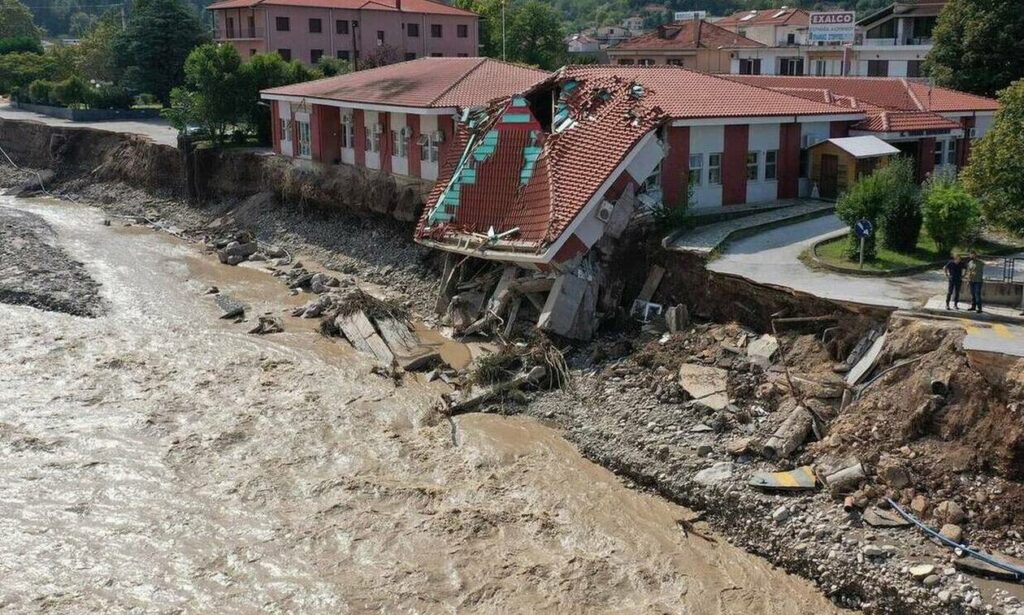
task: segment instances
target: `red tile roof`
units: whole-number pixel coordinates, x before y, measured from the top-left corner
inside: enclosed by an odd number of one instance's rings
[[[625,40],[612,47],[608,51],[629,50],[694,50],[700,48],[712,49],[725,48],[743,48],[764,47],[763,44],[724,29],[712,23],[701,20],[687,20],[670,24],[660,25],[655,31]]]
[[[207,10],[215,10],[235,8],[246,8],[264,5],[271,6],[292,6],[359,10],[396,11],[424,14],[435,14],[477,16],[475,13],[432,0],[401,0],[401,8],[398,9],[396,0],[224,0],[207,5]]]
[[[750,26],[783,25],[792,26],[809,26],[809,14],[806,10],[795,8],[777,9],[752,10],[742,11],[714,22],[724,28],[730,28]]]
[[[263,95],[280,95],[358,103],[421,108],[441,108],[482,106],[493,100],[522,92],[551,76],[548,72],[485,58],[429,57],[302,83],[263,90]]]
[[[879,110],[871,114],[867,119],[852,126],[851,129],[885,133],[894,132],[931,130],[953,130],[961,128],[960,124],[934,113],[923,111],[897,111]]]
[[[932,87],[898,78],[781,76],[747,75],[727,75],[728,79],[746,84],[792,92],[794,88],[828,90],[834,96],[842,96],[855,99],[864,105],[893,110],[947,112],[974,111],[995,111],[999,106],[995,100],[939,87]]]

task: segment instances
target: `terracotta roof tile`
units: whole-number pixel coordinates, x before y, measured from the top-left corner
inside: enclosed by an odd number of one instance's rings
[[[359,103],[424,108],[470,107],[484,105],[493,100],[524,91],[550,76],[547,72],[486,58],[441,58],[429,57],[323,79],[263,90],[264,95],[281,95]]]
[[[880,110],[871,114],[867,119],[852,126],[853,129],[875,132],[894,132],[932,130],[947,130],[961,128],[961,125],[938,114],[924,111],[896,111]]]
[[[809,26],[809,14],[806,10],[795,8],[777,9],[751,10],[737,12],[714,23],[724,28],[751,26],[782,25],[793,26]]]
[[[687,20],[659,26],[655,31],[625,40],[610,48],[609,51],[624,50],[685,50],[703,48],[713,49],[722,48],[761,48],[763,44],[727,30],[707,21],[699,20]]]
[[[455,7],[431,0],[401,0],[401,9],[397,8],[396,0],[224,0],[220,2],[215,2],[207,6],[207,10],[214,10],[244,7],[252,7],[264,5],[283,6],[293,6],[378,11],[400,11],[408,13],[478,16],[473,12]]]

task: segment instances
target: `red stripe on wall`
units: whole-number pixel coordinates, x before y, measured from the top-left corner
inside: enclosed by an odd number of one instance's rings
[[[667,130],[668,152],[662,164],[662,180],[663,202],[666,207],[674,208],[685,204],[687,197],[689,162],[689,156],[690,134],[689,127],[670,127]]]
[[[726,125],[724,129],[724,146],[722,166],[722,205],[733,205],[745,203],[747,182],[746,169],[746,159],[748,151],[749,135],[749,125]]]
[[[364,111],[360,109],[354,109],[353,111],[354,147],[355,166],[366,167],[366,153],[365,149],[366,143],[366,131]]]
[[[411,131],[411,135],[408,145],[408,165],[409,175],[413,177],[421,177],[421,160],[420,156],[421,152],[418,141],[420,136],[420,116],[415,114],[409,113],[406,117],[407,124]]]
[[[934,170],[934,151],[936,140],[934,137],[921,138],[918,142],[918,162],[917,181],[922,183]]]
[[[971,117],[964,117],[960,119],[963,128],[964,136],[957,141],[957,163],[960,168],[965,167],[969,162],[971,150],[971,145],[969,136],[970,130],[976,126],[975,118]]]
[[[391,120],[390,113],[384,112],[378,113],[378,122],[381,126],[380,162],[381,170],[389,173],[392,169],[392,156],[393,142],[391,136],[390,128]]]
[[[576,235],[572,233],[566,240],[562,246],[553,257],[553,261],[559,263],[563,263],[584,252],[588,249],[586,244]]]
[[[438,151],[438,160],[443,160],[450,143],[454,140],[454,121],[452,116],[442,115],[443,116],[438,116],[437,123],[439,130],[443,131],[445,138]]]
[[[799,194],[799,168],[801,129],[798,123],[780,124],[779,148],[777,166],[778,179],[777,186],[777,198],[782,199],[798,198]]]

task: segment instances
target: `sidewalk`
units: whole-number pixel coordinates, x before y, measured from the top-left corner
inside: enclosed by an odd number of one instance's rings
[[[829,202],[802,200],[791,206],[776,208],[761,213],[696,227],[691,230],[679,232],[668,237],[663,242],[663,248],[673,250],[691,252],[704,256],[709,255],[728,241],[731,237],[777,225],[795,222],[829,214],[834,210],[835,204]]]
[[[55,127],[75,127],[90,128],[112,132],[138,135],[146,137],[158,144],[177,147],[177,131],[162,119],[150,120],[119,120],[95,122],[75,122],[14,108],[7,103],[0,104],[0,119],[6,120],[31,121]]]
[[[1024,325],[1024,318],[1021,314],[1020,306],[1013,307],[1004,305],[984,305],[982,314],[971,312],[966,309],[970,304],[970,300],[960,302],[960,310],[946,310],[945,303],[945,294],[932,296],[923,307],[922,310],[933,314],[973,320],[981,322],[999,322]]]

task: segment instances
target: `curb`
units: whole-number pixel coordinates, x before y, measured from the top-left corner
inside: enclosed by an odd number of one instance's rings
[[[873,271],[841,267],[822,260],[818,254],[818,248],[826,243],[845,238],[846,234],[838,237],[830,237],[814,243],[808,252],[810,259],[816,267],[843,274],[863,277],[882,278],[901,277],[919,274],[941,268],[945,265],[946,259],[909,267],[885,271]],[[1021,251],[1022,247],[1008,247],[1001,250],[995,251],[985,256],[1002,256],[1016,253]]]
[[[912,314],[925,315],[957,319],[965,319],[985,323],[994,323],[1016,325],[1024,325],[1024,316],[1010,316],[988,312],[984,312],[981,314],[973,313],[966,310],[948,310],[922,307],[911,310],[901,310]]]
[[[720,252],[721,248],[736,239],[745,237],[774,228],[782,227],[833,214],[835,210],[834,204],[828,207],[794,216],[766,222],[747,227],[739,228],[729,233],[712,248],[705,250],[697,250],[671,247],[670,244],[681,234],[688,231],[680,230],[672,232],[661,241],[662,248],[666,250],[671,251],[695,254],[706,259],[712,258]]]

